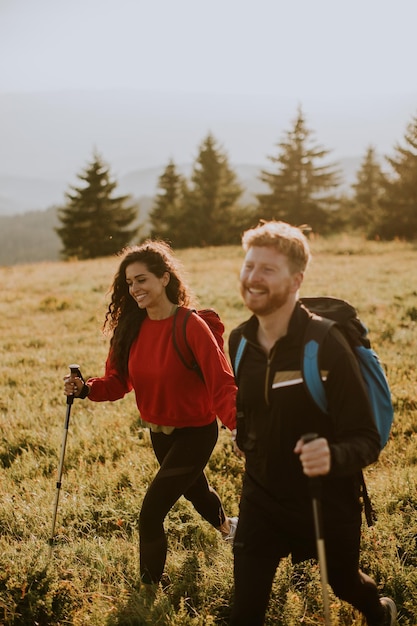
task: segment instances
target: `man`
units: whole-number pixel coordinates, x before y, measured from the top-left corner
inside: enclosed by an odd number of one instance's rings
[[[328,578],[335,594],[363,613],[369,626],[391,625],[395,623],[397,609],[391,598],[380,598],[374,580],[359,570],[361,511],[361,469],[377,460],[380,450],[380,440],[356,358],[341,333],[332,327],[323,344],[320,356],[320,368],[328,373],[325,384],[329,414],[323,414],[310,397],[303,383],[300,368],[304,334],[310,314],[299,300],[299,291],[310,256],[308,242],[300,230],[285,223],[270,221],[245,232],[241,241],[246,254],[240,276],[242,298],[253,316],[231,332],[229,344],[230,356],[234,363],[241,336],[246,338],[247,344],[237,372],[238,394],[237,446],[246,456],[239,520],[234,543],[234,567],[235,593],[231,622],[232,626],[257,626],[263,624],[273,580],[280,559],[291,554],[293,563],[317,557],[309,478],[320,477]],[[313,432],[319,434],[315,440],[304,444],[303,435]]]

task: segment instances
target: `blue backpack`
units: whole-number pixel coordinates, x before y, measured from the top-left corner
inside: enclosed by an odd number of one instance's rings
[[[376,425],[380,435],[382,448],[386,445],[390,434],[394,414],[389,385],[381,361],[370,345],[367,328],[359,318],[355,309],[350,303],[340,299],[325,296],[301,298],[301,302],[312,314],[305,333],[301,367],[304,384],[313,400],[324,413],[328,412],[327,400],[319,365],[321,344],[330,328],[335,324],[347,340],[358,361],[363,378],[365,382]],[[237,350],[234,365],[234,370],[236,378],[240,363],[244,353],[246,342],[245,338],[241,337]]]

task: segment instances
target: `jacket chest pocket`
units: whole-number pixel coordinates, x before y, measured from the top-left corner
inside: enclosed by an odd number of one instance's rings
[[[272,390],[283,389],[287,387],[298,386],[303,384],[303,380],[301,370],[286,370],[282,371],[277,371],[273,374],[272,379],[271,386]]]

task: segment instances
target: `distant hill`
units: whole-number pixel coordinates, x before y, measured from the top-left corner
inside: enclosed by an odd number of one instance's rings
[[[55,180],[46,180],[0,176],[0,265],[10,265],[58,259],[61,242],[54,229],[58,224],[57,211],[56,207],[64,202],[64,193],[70,184]],[[129,194],[139,203],[140,211],[138,223],[145,226],[142,232],[146,234],[147,217],[152,205],[153,198],[157,191],[157,181],[165,167],[157,167],[132,171],[120,177],[117,190],[121,194]],[[240,164],[233,166],[245,190],[241,203],[248,204],[255,201],[256,194],[265,190],[265,186],[259,179],[262,166],[250,164]],[[354,181],[356,173],[360,165],[360,158],[346,158],[339,162],[343,170],[345,190]],[[177,165],[177,170],[189,179],[192,164]]]
[[[43,211],[31,211],[21,214],[0,216],[0,265],[4,266],[45,261],[55,261],[59,259],[62,242],[54,230],[59,224],[57,213],[57,207],[52,207]],[[143,197],[138,200],[140,208],[139,218],[136,226],[145,221],[152,203],[152,198]]]
[[[68,188],[68,184],[61,180],[11,176],[0,176],[0,215],[12,215],[29,211],[45,210],[51,206],[59,204],[64,201],[64,193]]]
[[[164,169],[163,167],[133,171],[121,177],[119,181],[119,188],[124,193],[130,193],[137,197],[144,195],[152,197],[157,193],[157,186],[158,180]],[[262,166],[249,164],[231,165],[245,190],[243,202],[253,201],[255,194],[265,191],[265,186],[258,178]],[[176,165],[177,171],[188,179],[190,177],[192,169],[192,163]]]
[[[0,216],[0,265],[14,265],[20,263],[27,263],[58,260],[61,241],[53,229],[58,225],[57,212],[55,206],[43,211],[35,211],[9,216]]]
[[[0,216],[9,216],[47,209],[61,204],[65,201],[64,194],[69,188],[70,184],[74,184],[74,179],[40,179],[35,178],[0,175]],[[157,182],[165,166],[133,170],[117,178],[119,192],[129,194],[136,198],[145,197],[153,197],[157,190]],[[269,169],[268,165],[264,166],[253,164],[239,164],[232,165],[246,191],[243,202],[252,201],[254,196],[264,190],[264,186],[259,179],[261,168]],[[348,187],[354,180],[356,172],[360,165],[360,159],[356,157],[351,157],[339,160],[344,176],[344,187]],[[192,164],[182,164],[177,166],[178,171],[188,178],[192,168]]]

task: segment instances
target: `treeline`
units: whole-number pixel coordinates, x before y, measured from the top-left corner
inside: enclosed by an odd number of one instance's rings
[[[399,238],[409,240],[417,238],[417,116],[407,126],[403,143],[395,145],[393,156],[385,156],[387,170],[383,168],[372,145],[367,148],[350,192],[342,191],[343,176],[338,163],[329,161],[330,152],[315,140],[314,133],[308,126],[300,106],[292,125],[276,146],[276,153],[268,157],[271,167],[258,173],[267,191],[257,195],[254,203],[245,205],[242,201],[244,190],[225,152],[210,132],[201,143],[189,179],[179,173],[177,165],[171,158],[158,179],[157,192],[149,215],[148,233],[169,240],[175,248],[211,246],[239,243],[241,231],[262,219],[275,219],[306,226],[319,235],[344,230],[360,230],[367,238],[390,239]],[[62,241],[62,258],[93,258],[113,254],[129,243],[143,238],[143,227],[136,227],[139,208],[128,195],[116,196],[117,183],[101,156],[95,152],[92,161],[78,176],[81,184],[70,188],[66,195],[67,203],[58,209],[59,226],[55,230]]]

